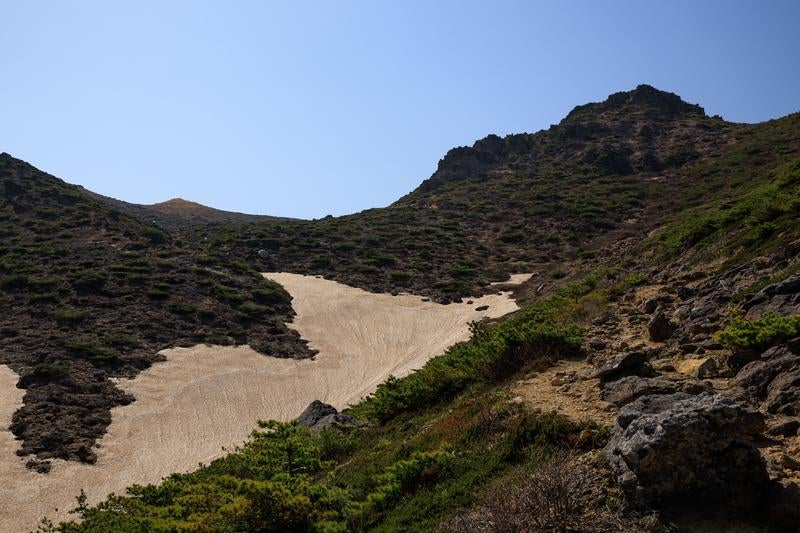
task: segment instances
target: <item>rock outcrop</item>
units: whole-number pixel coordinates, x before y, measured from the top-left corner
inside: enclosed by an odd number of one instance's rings
[[[349,427],[353,428],[364,427],[364,423],[351,416],[341,413],[331,405],[322,402],[314,399],[298,418],[299,425],[309,428],[313,432],[317,432],[330,427]]]

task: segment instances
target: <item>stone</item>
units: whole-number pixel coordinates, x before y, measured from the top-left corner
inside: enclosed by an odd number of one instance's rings
[[[686,300],[694,296],[696,293],[695,289],[683,286],[676,286],[675,289],[677,296],[682,300]]]
[[[639,308],[641,312],[648,315],[654,313],[658,307],[658,300],[654,299],[649,299],[644,301],[643,301]]]
[[[619,407],[623,406],[635,400],[641,396],[659,394],[668,394],[678,392],[678,384],[664,378],[647,378],[636,376],[626,376],[615,381],[605,384],[601,394],[602,400],[613,404]]]
[[[773,436],[793,436],[797,435],[800,428],[800,420],[796,419],[788,419],[773,425],[767,429],[766,434]]]
[[[605,364],[594,373],[594,377],[598,377],[603,381],[610,381],[626,375],[636,374],[643,370],[648,359],[648,354],[642,350],[627,353],[610,361]]]
[[[734,396],[738,399],[743,399],[755,405],[763,405],[769,413],[793,416],[800,414],[800,355],[791,352],[784,346],[775,346],[762,353],[759,359],[746,364],[736,375],[732,382],[735,391]]]
[[[482,305],[475,308],[475,311],[484,311],[490,308],[489,307],[488,305]]]
[[[648,332],[651,340],[657,342],[661,342],[669,339],[676,330],[677,326],[669,320],[663,312],[657,312],[648,323]]]
[[[717,360],[713,357],[704,357],[702,358],[695,358],[682,361],[676,365],[677,371],[682,374],[701,379],[704,379],[714,377],[718,375],[719,366]]]
[[[607,342],[601,338],[596,337],[589,340],[588,345],[590,349],[597,351],[604,350],[607,346]]]
[[[298,418],[299,425],[309,428],[312,432],[317,432],[330,427],[364,427],[365,424],[351,416],[339,413],[337,409],[318,400],[313,400],[301,414]]]
[[[726,396],[705,393],[697,396],[676,393],[642,397],[622,408],[610,440],[605,449],[613,473],[622,490],[630,497],[649,505],[662,504],[667,501],[704,500],[703,504],[732,507],[755,505],[770,483],[764,460],[752,443],[763,430],[763,418],[756,412],[747,411]]]
[[[257,253],[258,256],[263,259],[268,259],[269,257],[269,253],[267,250],[263,249],[259,249]]]

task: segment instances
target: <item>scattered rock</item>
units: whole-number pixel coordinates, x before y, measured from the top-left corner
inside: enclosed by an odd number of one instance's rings
[[[490,308],[489,307],[488,305],[482,305],[475,308],[475,311],[484,311]]]
[[[719,366],[717,360],[713,357],[705,357],[703,358],[699,358],[689,359],[682,361],[676,365],[677,371],[685,375],[691,376],[696,378],[703,379],[714,377],[718,375]]]
[[[363,423],[351,416],[339,413],[337,409],[318,400],[314,400],[301,414],[298,418],[299,425],[306,427],[315,432],[331,427],[365,427]]]
[[[607,342],[601,338],[596,337],[589,340],[588,343],[589,348],[596,351],[599,351],[607,348]]]
[[[606,450],[612,470],[622,489],[630,496],[649,504],[685,499],[735,506],[756,505],[770,481],[764,461],[752,442],[763,429],[763,419],[758,413],[746,411],[730,399],[720,395],[704,394],[693,396],[682,393],[668,395],[645,396],[622,408]]]
[[[648,315],[654,313],[658,307],[658,300],[654,299],[645,300],[640,306],[639,310],[643,313]]]
[[[657,312],[648,323],[648,331],[651,341],[660,342],[667,340],[676,331],[677,326],[669,320],[663,312]]]
[[[25,465],[28,469],[35,471],[35,472],[45,474],[50,472],[52,465],[50,461],[35,459],[35,458],[27,461]]]
[[[258,256],[263,259],[268,259],[270,256],[268,251],[264,249],[259,249],[257,253]]]
[[[693,289],[688,287],[682,286],[676,286],[675,289],[677,296],[682,300],[686,300],[693,297],[697,292]]]

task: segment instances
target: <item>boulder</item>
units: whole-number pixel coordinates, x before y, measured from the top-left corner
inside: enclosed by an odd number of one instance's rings
[[[263,259],[268,259],[269,257],[270,256],[268,251],[264,249],[259,249],[257,253],[258,256]]]
[[[694,395],[709,391],[710,387],[701,382],[690,380],[673,380],[662,377],[653,377],[627,376],[604,385],[601,395],[602,399],[619,407],[626,405],[643,396],[672,394],[678,392]]]
[[[661,342],[667,340],[676,331],[677,326],[669,320],[663,312],[657,312],[648,323],[648,331],[651,341]]]
[[[651,369],[645,367],[648,360],[648,353],[643,350],[638,350],[623,355],[613,359],[605,364],[595,372],[593,377],[598,377],[604,382],[611,381],[618,378],[631,375],[636,375],[644,370],[646,371]]]
[[[747,401],[755,405],[763,405],[769,413],[782,414],[791,416],[800,414],[800,355],[794,353],[784,346],[775,346],[762,353],[759,359],[746,364],[736,375],[732,383],[734,390],[734,397]]]
[[[643,313],[648,315],[654,313],[658,307],[658,300],[654,299],[645,300],[640,306],[639,310]]]
[[[299,425],[309,428],[312,432],[317,432],[323,429],[333,427],[364,427],[365,424],[351,416],[345,414],[339,413],[337,409],[330,405],[322,402],[318,400],[314,400],[301,414],[298,418]]]
[[[627,495],[648,505],[685,501],[701,502],[705,505],[741,507],[756,504],[768,485],[769,479],[765,463],[752,442],[763,430],[763,419],[758,413],[747,411],[725,396],[706,393],[694,396],[683,393],[666,395],[644,396],[622,408],[610,440],[605,450],[616,480]]]

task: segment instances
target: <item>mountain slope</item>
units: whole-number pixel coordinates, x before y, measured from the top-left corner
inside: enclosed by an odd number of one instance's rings
[[[375,292],[408,291],[447,301],[486,291],[489,281],[502,281],[511,273],[548,269],[556,274],[560,264],[593,252],[607,240],[636,235],[655,226],[662,217],[663,185],[678,180],[685,168],[714,159],[754,128],[706,116],[700,107],[684,103],[677,96],[642,85],[633,91],[611,95],[605,102],[577,107],[558,125],[537,133],[486,137],[472,146],[453,149],[439,162],[438,170],[415,190],[386,209],[372,209],[350,216],[312,221],[266,222],[243,226],[226,225],[196,229],[187,239],[208,244],[209,253],[233,254],[250,259],[264,269],[318,274]]]
[[[519,267],[542,269],[517,296],[530,304],[509,319],[474,326],[472,341],[455,346],[408,378],[389,380],[347,413],[373,424],[357,429],[344,422],[317,433],[295,424],[265,423],[242,449],[188,474],[175,476],[157,486],[139,487],[85,511],[86,523],[62,525],[62,531],[90,531],[110,528],[241,530],[424,531],[526,530],[631,531],[714,530],[793,531],[798,523],[796,417],[800,415],[800,391],[796,388],[800,301],[800,114],[757,125],[729,125],[668,94],[641,87],[577,109],[549,132],[489,139],[450,152],[431,179],[390,208],[325,221],[198,228],[187,236],[207,238],[218,253],[244,255],[258,264],[323,274],[374,290],[414,290],[441,298],[458,298]],[[619,484],[600,450],[611,430],[530,409],[521,394],[532,385],[549,388],[544,398],[574,403],[571,412],[599,411],[601,420],[642,398],[707,398],[708,391],[728,395],[764,416],[769,432],[733,446],[744,469],[743,450],[758,450],[754,477],[729,484],[714,478],[725,459],[694,448],[689,426],[678,436],[679,456],[659,447],[642,449],[631,462],[677,470],[696,467],[677,500],[642,500]],[[729,442],[731,428],[711,425],[703,436],[711,441]],[[543,370],[560,358],[568,358],[562,368],[584,368],[584,372]],[[731,407],[725,414],[735,427],[748,425]],[[711,480],[710,490],[700,491],[691,483]],[[540,228],[547,232],[541,243],[530,236]],[[463,269],[451,270],[455,261],[470,261]],[[590,404],[590,389],[603,399]],[[521,236],[502,239],[511,228]],[[650,434],[666,434],[665,424]],[[759,493],[747,493],[751,480]],[[538,403],[546,411],[559,405]]]
[[[293,315],[288,294],[275,284],[268,283],[246,265],[233,263],[220,265],[175,241],[167,232],[112,209],[84,192],[3,153],[0,157],[0,289],[0,360],[21,375],[19,387],[26,389],[23,406],[15,415],[11,430],[22,440],[20,455],[36,454],[39,459],[54,457],[94,461],[92,445],[110,423],[110,408],[135,400],[115,387],[109,377],[131,377],[162,357],[156,352],[168,347],[206,342],[229,344],[246,342],[274,356],[307,356],[311,354],[299,337],[284,325]]]

